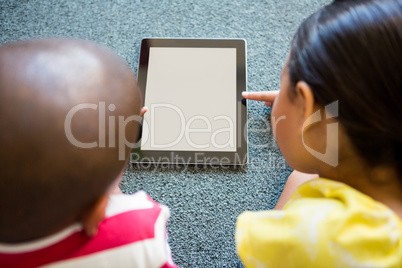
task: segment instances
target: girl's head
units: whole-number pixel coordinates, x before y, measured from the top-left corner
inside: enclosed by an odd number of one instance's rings
[[[273,113],[273,123],[276,128],[278,143],[288,161],[293,167],[306,172],[317,172],[313,168],[314,162],[311,157],[306,157],[302,160],[294,161],[295,155],[304,150],[305,144],[281,137],[287,135],[292,136],[293,129],[302,126],[292,126],[292,110],[298,100],[297,96],[301,96],[302,115],[309,114],[308,108],[302,102],[311,100],[315,108],[323,108],[337,101],[337,119],[354,152],[369,166],[393,166],[402,175],[402,1],[398,0],[359,1],[347,0],[345,1],[336,1],[315,13],[301,24],[293,39],[289,56],[282,75],[281,92],[275,104]],[[311,145],[317,142],[323,156],[328,145],[324,146],[327,141],[325,137],[310,138]],[[330,129],[321,124],[322,129],[328,137]],[[287,115],[287,118],[280,123],[280,115]],[[323,112],[320,122],[324,122],[325,117]],[[311,109],[310,115],[315,111]]]

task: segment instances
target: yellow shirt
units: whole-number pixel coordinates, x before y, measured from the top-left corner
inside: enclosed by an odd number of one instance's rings
[[[255,212],[246,211],[238,217],[236,232],[236,246],[239,255],[246,267],[380,267],[402,267],[402,223],[400,218],[386,206],[372,199],[368,196],[344,184],[325,179],[316,179],[301,185],[293,194],[282,210],[275,210]]]

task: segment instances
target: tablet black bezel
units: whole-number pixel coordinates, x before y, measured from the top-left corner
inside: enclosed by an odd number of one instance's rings
[[[158,163],[181,164],[202,164],[225,165],[242,165],[246,164],[248,160],[247,137],[247,109],[246,105],[242,104],[242,91],[246,91],[247,81],[246,41],[243,39],[174,39],[144,38],[141,43],[138,71],[138,83],[142,93],[144,103],[145,101],[147,76],[148,68],[149,52],[151,47],[177,47],[210,48],[236,48],[236,76],[237,80],[236,85],[236,117],[238,129],[236,144],[236,152],[207,151],[168,151],[142,150],[140,147],[133,151],[136,156],[131,158],[131,162],[140,163]],[[141,145],[141,140],[137,145]]]

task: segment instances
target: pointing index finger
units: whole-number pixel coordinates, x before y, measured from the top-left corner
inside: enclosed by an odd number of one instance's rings
[[[273,102],[278,94],[278,91],[261,91],[259,92],[242,92],[242,96],[246,99],[260,101],[269,102]]]

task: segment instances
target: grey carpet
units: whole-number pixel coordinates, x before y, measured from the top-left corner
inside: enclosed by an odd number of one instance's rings
[[[25,0],[23,1],[0,1],[0,43],[37,37],[72,37],[92,40],[108,46],[124,58],[136,73],[137,69],[140,40],[145,37],[241,38],[246,39],[248,44],[248,91],[278,90],[280,73],[288,51],[291,38],[301,21],[310,14],[330,1],[327,0],[237,0],[193,1],[141,0],[90,1],[83,0],[55,1]],[[134,167],[126,171],[121,187],[126,194],[142,189],[149,193],[153,199],[170,207],[171,211],[171,218],[168,226],[170,243],[174,260],[181,267],[242,267],[241,263],[236,254],[234,238],[236,218],[242,211],[270,209],[274,206],[283,188],[284,183],[291,170],[284,160],[273,138],[269,122],[270,110],[261,103],[249,102],[248,108],[249,118],[249,151],[250,163],[245,169],[232,169],[192,167],[188,169],[181,167],[172,168],[160,167]]]

